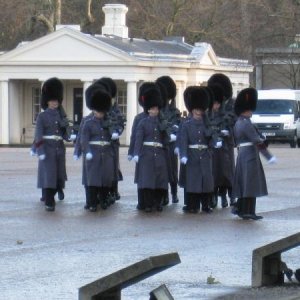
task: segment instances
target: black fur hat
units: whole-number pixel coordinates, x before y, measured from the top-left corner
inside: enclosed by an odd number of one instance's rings
[[[108,111],[111,107],[112,103],[111,98],[112,100],[110,93],[109,93],[104,85],[99,83],[95,83],[88,87],[86,91],[86,105],[90,110],[94,110],[104,112]]]
[[[173,79],[169,76],[162,76],[158,78],[157,78],[156,82],[161,84],[166,87],[165,88],[167,92],[167,96],[168,100],[173,99],[175,99],[176,95],[176,85]]]
[[[224,91],[222,87],[218,84],[213,84],[209,86],[209,89],[212,91],[213,97],[212,101],[214,102],[218,102],[218,103],[222,104],[224,100]]]
[[[156,82],[156,83],[160,90],[162,99],[162,107],[165,107],[167,105],[168,101],[168,93],[166,88],[165,85],[159,82]]]
[[[210,86],[206,86],[205,88],[208,94],[209,98],[209,110],[211,110],[213,106],[214,98],[214,93],[211,87]]]
[[[225,99],[231,98],[233,94],[233,91],[231,82],[229,78],[225,75],[221,73],[217,73],[213,75],[208,79],[208,86],[215,84],[218,84],[223,88]]]
[[[117,88],[116,84],[114,80],[108,77],[103,77],[101,78],[95,82],[96,84],[99,83],[104,83],[102,84],[106,85],[107,89],[110,93],[112,98],[116,98],[115,97],[117,93]]]
[[[186,107],[189,105],[187,104],[191,96],[191,91],[197,86],[188,86],[184,91],[183,95],[184,101]]]
[[[163,100],[161,94],[160,88],[159,87],[156,83],[146,82],[145,81],[140,88],[139,93],[139,100],[143,105],[145,111],[147,112],[151,107],[155,107],[156,106],[160,108],[161,108],[163,104]]]
[[[209,107],[210,100],[209,95],[205,87],[202,87],[196,86],[192,88],[189,94],[189,96],[187,100],[186,106],[189,112],[190,112],[194,109],[200,109],[204,111]]]
[[[62,104],[63,98],[63,84],[58,78],[54,77],[45,81],[42,87],[40,101],[42,109],[45,110],[48,106],[48,101],[53,100],[58,100],[59,103]]]
[[[235,112],[238,116],[245,111],[252,110],[250,111],[255,111],[256,109],[257,101],[258,97],[257,90],[253,88],[247,88],[242,90],[241,90],[237,96],[234,107]]]

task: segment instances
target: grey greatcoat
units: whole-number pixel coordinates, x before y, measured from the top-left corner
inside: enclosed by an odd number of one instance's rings
[[[167,190],[168,186],[168,173],[166,151],[165,145],[166,143],[166,133],[159,130],[159,121],[158,117],[152,117],[148,116],[140,121],[137,127],[134,149],[134,156],[139,156],[139,161],[137,164],[137,183],[139,189],[162,189]],[[142,144],[145,142],[155,142],[160,143],[164,146],[160,147],[149,146]]]
[[[77,135],[76,140],[76,142],[74,148],[74,152],[73,154],[78,157],[84,156],[84,155],[86,154],[82,152],[81,139],[84,123],[88,120],[93,118],[93,113],[91,113],[83,118],[82,118]],[[86,170],[84,165],[85,161],[84,157],[82,159],[82,184],[85,186],[87,186]]]
[[[212,144],[211,135],[209,131],[205,125],[202,119],[198,120],[192,118],[182,124],[182,128],[180,134],[180,158],[187,157],[185,184],[186,192],[191,193],[209,193],[213,192],[214,188],[213,176],[212,171],[212,155],[210,147]],[[189,145],[200,145],[198,144],[207,146],[207,148],[202,150],[189,148]]]
[[[224,114],[220,111],[216,112],[211,112],[209,116],[211,123],[216,125],[220,130],[228,130],[228,135],[222,135],[220,131],[219,134],[223,141],[221,148],[212,148],[213,160],[213,171],[214,183],[215,187],[232,187],[234,174],[234,160],[233,149],[234,145],[233,140],[233,128],[228,127],[224,123]]]
[[[67,179],[65,154],[66,154],[65,146],[63,140],[48,139],[42,138],[46,136],[58,136],[66,140],[68,139],[65,130],[61,128],[60,123],[62,120],[58,110],[49,108],[42,112],[38,115],[36,124],[34,141],[38,156],[45,155],[45,159],[38,162],[38,170],[37,187],[40,188],[52,188],[50,189],[64,188]]]
[[[268,194],[265,176],[259,155],[257,145],[263,141],[248,117],[240,116],[237,121],[234,128],[234,135],[236,143],[238,147],[238,153],[235,171],[233,189],[233,195],[237,198],[260,197]],[[239,147],[242,143],[253,143],[253,145]]]
[[[83,127],[81,138],[82,149],[83,153],[92,153],[93,157],[91,160],[87,160],[84,156],[84,166],[86,174],[86,186],[103,187],[112,187],[114,181],[117,181],[116,166],[115,167],[116,159],[111,143],[111,137],[108,129],[103,127],[105,120],[103,119],[99,119],[94,116],[90,119],[85,121]],[[108,142],[108,145],[94,145],[89,143],[93,141],[98,142]]]
[[[135,116],[132,127],[131,131],[130,144],[128,150],[128,155],[133,157],[134,155],[134,150],[136,138],[137,128],[141,120],[146,119],[144,118],[148,117],[148,114],[144,112],[142,112]],[[134,183],[137,183],[137,171],[138,173],[137,166],[135,168],[135,172]]]

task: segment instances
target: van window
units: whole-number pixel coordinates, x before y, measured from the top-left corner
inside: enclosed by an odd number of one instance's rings
[[[298,110],[296,108],[295,110],[296,101],[290,100],[277,100],[271,99],[269,100],[258,100],[256,109],[255,114],[294,114],[294,112]]]

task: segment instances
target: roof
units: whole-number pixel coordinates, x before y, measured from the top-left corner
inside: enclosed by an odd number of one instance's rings
[[[185,61],[193,59],[190,55],[193,47],[187,43],[175,41],[153,40],[140,39],[136,38],[128,38],[128,39],[110,35],[111,36],[95,35],[95,38],[99,40],[128,54],[137,58],[149,60],[150,59],[161,59],[165,60],[169,59],[176,60]]]

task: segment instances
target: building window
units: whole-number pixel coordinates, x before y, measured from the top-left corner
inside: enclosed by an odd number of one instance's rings
[[[36,119],[41,110],[40,101],[40,96],[41,92],[39,87],[32,87],[32,124],[36,124]]]
[[[125,88],[123,89],[119,88],[117,93],[116,100],[119,108],[122,114],[126,117],[127,113],[127,92]]]

